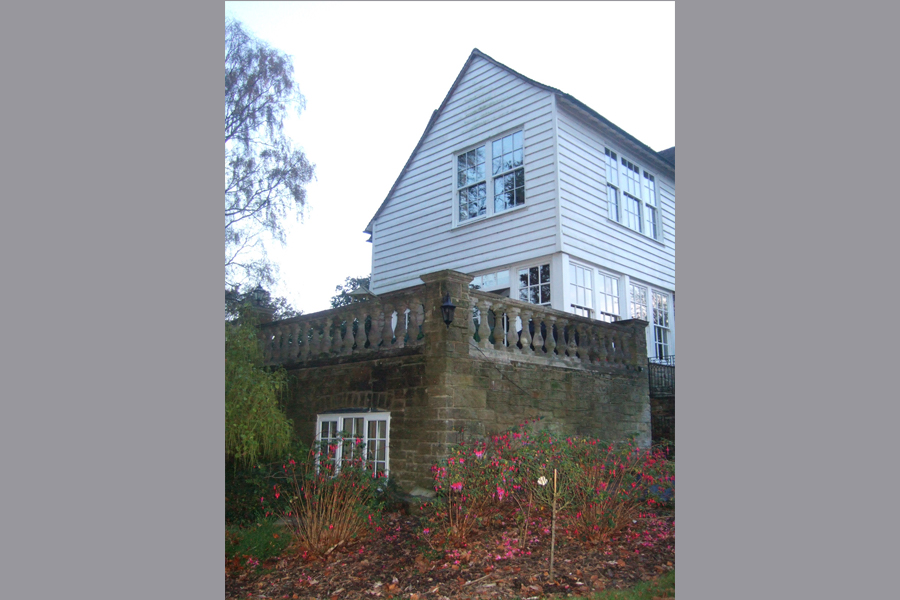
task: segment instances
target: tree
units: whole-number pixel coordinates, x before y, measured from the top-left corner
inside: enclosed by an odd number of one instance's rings
[[[225,291],[225,313],[227,321],[232,321],[240,317],[242,308],[254,305],[255,301],[256,289],[234,287]],[[271,311],[273,320],[285,319],[301,315],[304,311],[294,309],[285,297],[273,297],[263,289],[262,294],[263,298],[261,306]]]
[[[347,277],[344,284],[336,286],[335,291],[341,292],[331,298],[331,307],[336,308],[358,302],[364,302],[368,298],[357,296],[350,296],[349,293],[360,288],[369,288],[371,275],[363,277]]]
[[[303,110],[306,101],[293,80],[293,63],[291,57],[250,35],[239,21],[227,20],[225,30],[225,249],[226,286],[264,284],[274,284],[276,268],[268,259],[265,247],[266,239],[285,243],[284,220],[290,216],[300,217],[307,201],[305,186],[314,178],[314,168],[301,150],[293,148],[291,142],[284,134],[284,121],[290,109]]]
[[[225,357],[226,374],[225,383],[225,411],[226,415],[225,442],[226,459],[245,466],[253,465],[258,459],[274,457],[289,450],[292,438],[293,426],[280,407],[278,399],[287,384],[287,377],[284,369],[268,370],[263,365],[263,356],[257,333],[257,329],[250,312],[244,309],[240,319],[226,324]]]

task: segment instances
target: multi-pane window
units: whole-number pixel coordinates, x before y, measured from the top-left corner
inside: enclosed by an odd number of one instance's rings
[[[494,206],[495,212],[500,212],[509,208],[524,204],[524,180],[523,155],[523,133],[520,131],[497,140],[492,143],[492,171],[494,178]]]
[[[660,293],[654,290],[652,293],[652,304],[654,339],[654,357],[662,359],[669,356],[669,328],[668,305],[668,294]]]
[[[524,185],[524,138],[522,130],[502,137],[456,156],[457,222],[460,223],[502,212],[511,208],[524,205],[525,200]],[[487,202],[487,190],[492,190],[493,203]],[[490,164],[490,171],[486,172],[486,164]]]
[[[647,321],[647,288],[632,283],[630,286],[630,300],[631,318]]]
[[[317,421],[317,463],[320,467],[324,464],[332,465],[335,473],[340,471],[341,466],[357,461],[366,469],[372,471],[373,475],[387,475],[389,467],[389,432],[390,414],[386,412],[372,412],[370,413],[327,413],[319,415]]]
[[[550,305],[550,264],[545,265],[537,266],[519,270],[519,299],[528,302],[535,304]]]
[[[609,210],[609,217],[616,221],[620,221],[619,202],[619,189],[618,166],[617,157],[616,153],[608,149],[605,149],[607,188],[607,194]]]
[[[631,161],[607,148],[604,155],[606,169],[607,193],[610,219],[621,223],[627,227],[655,239],[659,239],[657,191],[655,176]]]
[[[457,156],[457,178],[459,218],[460,222],[486,214],[485,152],[486,147],[482,146]]]
[[[593,311],[592,270],[570,262],[570,289],[572,301],[572,306],[574,314],[591,318]]]
[[[509,283],[509,270],[505,270],[474,277],[470,287],[488,292],[492,292],[506,289],[508,293]]]
[[[656,240],[658,236],[657,232],[656,207],[656,189],[654,176],[644,171],[643,178],[644,218],[644,227],[643,232]]]
[[[619,302],[618,279],[603,273],[599,273],[598,280],[598,320],[609,322],[614,322],[620,319]]]

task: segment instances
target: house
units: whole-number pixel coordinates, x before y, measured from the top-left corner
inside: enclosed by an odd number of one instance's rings
[[[630,319],[647,320],[647,353],[656,362],[675,364],[675,181],[674,147],[658,153],[567,93],[527,78],[474,48],[397,179],[365,230],[373,244],[371,290],[378,295],[420,284],[420,274],[450,269],[475,276],[474,284],[478,289],[606,322]]]
[[[302,439],[327,443],[338,466],[348,453],[363,452],[372,470],[389,473],[403,490],[428,492],[432,466],[446,457],[451,445],[537,421],[554,434],[618,440],[634,437],[642,446],[650,444],[653,367],[671,368],[675,344],[674,293],[674,148],[658,153],[569,95],[517,73],[474,49],[367,229],[373,246],[371,296],[368,301],[262,325],[267,364],[285,366],[291,383],[284,406]],[[442,315],[442,305],[457,307],[453,319]]]

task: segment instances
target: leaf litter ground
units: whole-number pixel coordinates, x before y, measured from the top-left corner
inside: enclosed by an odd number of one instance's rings
[[[485,598],[538,598],[573,595],[580,596],[602,590],[629,588],[642,581],[650,580],[674,568],[674,513],[662,510],[644,513],[624,531],[601,542],[580,541],[567,534],[564,522],[557,526],[554,581],[549,578],[550,546],[549,518],[539,518],[523,549],[518,544],[519,531],[511,518],[500,520],[491,527],[474,531],[466,545],[461,547],[444,547],[441,539],[424,529],[420,517],[400,512],[386,514],[380,532],[365,540],[335,551],[325,558],[309,559],[294,549],[256,566],[248,566],[247,557],[236,558],[226,563],[226,598],[313,599],[338,598],[342,600],[380,598],[455,600]]]

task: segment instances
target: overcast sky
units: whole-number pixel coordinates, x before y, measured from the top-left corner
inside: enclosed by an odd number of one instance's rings
[[[327,309],[334,290],[348,276],[366,276],[371,271],[371,246],[362,232],[392,186],[429,121],[474,47],[525,76],[574,96],[655,150],[675,146],[675,2],[553,2],[225,2],[225,16],[240,19],[251,33],[293,57],[297,83],[307,102],[306,111],[287,122],[286,132],[316,166],[317,180],[308,186],[308,208],[303,222],[291,227],[286,248],[269,250],[280,267],[281,284],[272,291],[306,313]]]

